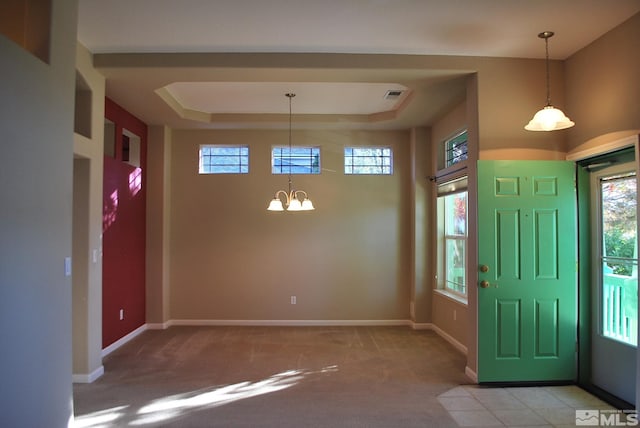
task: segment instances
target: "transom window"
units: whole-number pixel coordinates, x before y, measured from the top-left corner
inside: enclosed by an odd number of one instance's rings
[[[272,147],[272,174],[320,174],[320,147],[300,147],[302,146],[288,147]]]
[[[249,163],[249,150],[248,146],[201,145],[199,153],[199,174],[217,174],[232,173],[247,174],[249,171],[248,161]]]
[[[344,150],[344,170],[345,174],[363,174],[386,175],[391,175],[393,171],[392,164],[392,149],[388,147],[346,147]]]
[[[468,149],[467,130],[465,130],[448,139],[444,143],[445,167],[448,167],[468,159]]]

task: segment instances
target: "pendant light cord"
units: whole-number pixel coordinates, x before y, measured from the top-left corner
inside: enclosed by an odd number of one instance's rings
[[[545,41],[545,49],[546,71],[546,92],[547,102],[546,106],[551,106],[550,95],[550,77],[549,56],[548,39],[553,36],[554,36],[554,32],[550,31],[545,31],[538,34],[538,38],[543,38]]]
[[[546,37],[545,38],[546,63],[546,90],[547,102],[547,106],[551,106],[550,95],[550,78],[549,63],[549,59],[548,38],[552,36],[553,34],[552,32],[551,35]]]

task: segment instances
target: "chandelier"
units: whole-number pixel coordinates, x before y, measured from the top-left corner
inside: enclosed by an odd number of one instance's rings
[[[278,190],[268,206],[267,210],[272,211],[284,211],[286,206],[286,211],[307,211],[315,209],[306,192],[302,190],[294,190],[292,184],[291,164],[289,164],[288,183],[288,191],[282,190]],[[292,98],[295,97],[295,93],[286,93],[285,95],[289,100],[289,132],[288,136],[289,156],[291,159],[292,147]]]
[[[538,34],[538,37],[545,40],[546,56],[546,106],[537,112],[525,127],[526,130],[533,131],[549,131],[565,129],[574,126],[574,122],[569,119],[561,110],[556,108],[551,104],[550,97],[549,70],[549,60],[548,39],[554,35],[554,32],[550,31],[545,31]]]

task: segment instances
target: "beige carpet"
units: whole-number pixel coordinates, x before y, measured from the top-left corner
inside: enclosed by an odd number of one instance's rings
[[[105,358],[105,375],[92,384],[76,384],[73,389],[77,427],[122,427],[126,426],[163,427],[449,427],[458,426],[436,397],[456,386],[470,382],[464,374],[465,357],[431,331],[414,331],[407,327],[173,327],[164,331],[147,331]]]

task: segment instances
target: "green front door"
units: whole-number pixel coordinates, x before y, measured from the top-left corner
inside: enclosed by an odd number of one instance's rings
[[[576,199],[573,162],[560,161],[478,161],[478,168],[478,374],[478,382],[513,382],[574,380],[576,376],[577,281]]]

